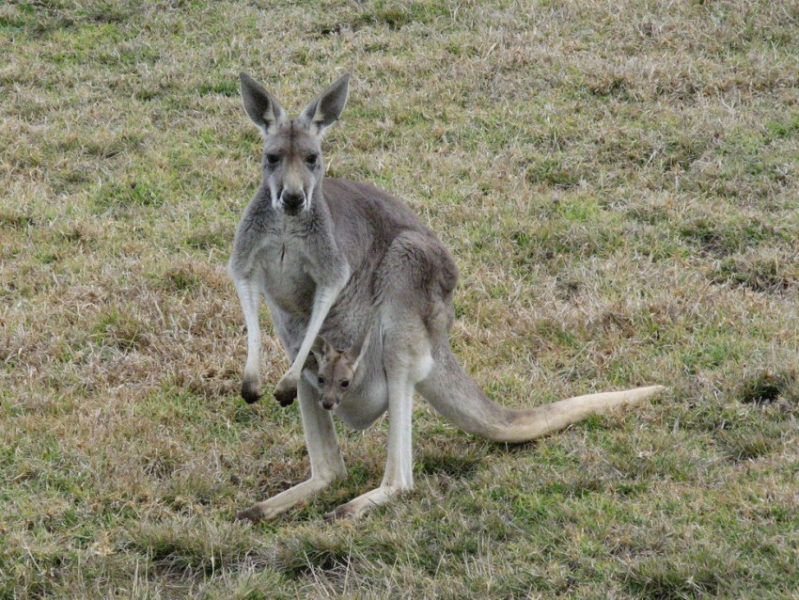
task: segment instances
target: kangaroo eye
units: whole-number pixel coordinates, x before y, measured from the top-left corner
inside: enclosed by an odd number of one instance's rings
[[[322,376],[318,376],[318,378],[317,380],[320,385],[324,385],[325,383],[325,378]]]
[[[350,381],[345,379],[340,382],[340,386],[342,389],[346,389],[349,387]]]
[[[306,164],[310,167],[314,167],[317,165],[318,161],[318,155],[316,154],[309,154],[305,159]]]
[[[280,162],[282,157],[278,154],[270,153],[266,155],[266,161],[269,166],[277,166]]]

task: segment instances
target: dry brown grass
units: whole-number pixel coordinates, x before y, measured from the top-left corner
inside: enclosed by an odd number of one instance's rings
[[[799,310],[797,259],[799,136],[797,2],[642,2],[556,1],[299,3],[168,1],[41,0],[0,6],[0,388],[0,598],[87,597],[186,598],[364,597],[601,598],[794,597],[799,551],[797,426]],[[245,349],[238,304],[224,270],[235,222],[258,182],[258,138],[237,100],[237,73],[247,70],[294,109],[347,68],[356,74],[349,107],[328,142],[328,173],[375,182],[405,198],[453,250],[461,270],[453,344],[466,366],[498,401],[518,407],[594,390],[663,382],[672,390],[661,401],[631,413],[595,419],[532,445],[506,449],[460,435],[420,403],[415,412],[418,490],[357,525],[322,523],[324,512],[380,481],[386,423],[365,434],[340,433],[352,478],[276,523],[254,529],[229,522],[236,510],[305,478],[307,467],[298,414],[268,401],[247,407],[236,396]],[[274,383],[287,366],[265,316],[265,378]]]

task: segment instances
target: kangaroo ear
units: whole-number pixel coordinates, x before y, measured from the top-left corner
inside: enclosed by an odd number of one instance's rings
[[[311,348],[311,352],[314,356],[319,364],[321,365],[323,359],[325,355],[325,348],[326,342],[321,336],[317,336]]]
[[[266,90],[246,73],[240,73],[241,93],[245,109],[249,117],[262,132],[265,137],[273,134],[278,124],[286,119],[285,112]]]
[[[314,355],[319,363],[321,364],[324,359],[329,359],[336,351],[333,347],[322,335],[317,337],[312,346],[311,351]]]
[[[352,369],[353,373],[356,372],[361,361],[365,355],[369,345],[370,338],[372,333],[372,328],[367,333],[359,348],[352,347],[347,353],[348,357],[352,362]],[[353,357],[357,351],[357,357],[353,358]]]
[[[325,91],[308,105],[300,115],[299,119],[307,124],[313,134],[320,137],[327,128],[337,121],[343,110],[347,101],[350,73],[346,73],[335,82]]]

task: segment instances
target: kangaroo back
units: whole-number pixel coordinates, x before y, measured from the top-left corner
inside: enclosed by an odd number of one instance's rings
[[[637,404],[665,389],[663,386],[651,386],[622,391],[592,394],[576,397],[529,409],[515,410],[499,405],[488,398],[469,375],[465,373],[456,360],[448,344],[439,347],[434,354],[435,365],[429,376],[417,385],[417,390],[443,417],[462,430],[496,442],[519,443],[534,439],[564,428],[593,414],[605,412],[617,406]]]

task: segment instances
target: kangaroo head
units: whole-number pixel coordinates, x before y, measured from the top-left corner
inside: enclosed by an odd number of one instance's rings
[[[346,103],[348,91],[349,74],[345,74],[309,104],[296,119],[289,119],[282,108],[263,87],[245,73],[241,73],[241,93],[245,109],[249,117],[261,131],[264,137],[263,168],[263,180],[270,193],[273,208],[294,216],[310,209],[314,192],[318,189],[324,174],[321,146],[321,139],[327,128],[337,121]]]
[[[337,350],[322,337],[318,337],[313,347],[312,351],[317,360],[319,366],[317,375],[319,386],[321,390],[321,405],[328,410],[332,410],[339,404],[353,382],[366,349],[371,331],[370,331],[359,348],[351,348],[347,350]]]

